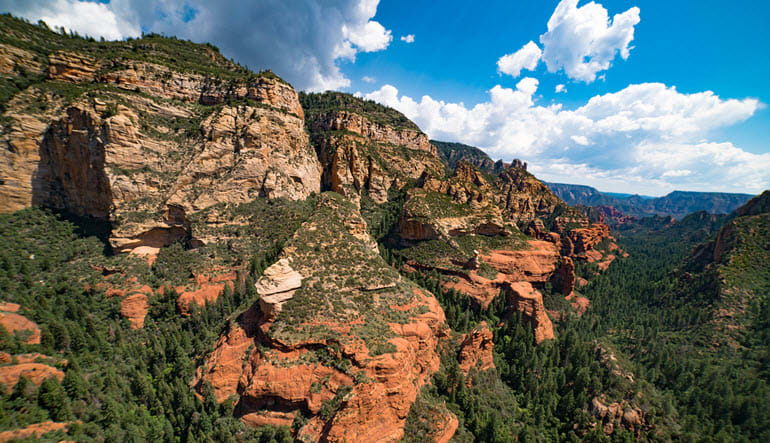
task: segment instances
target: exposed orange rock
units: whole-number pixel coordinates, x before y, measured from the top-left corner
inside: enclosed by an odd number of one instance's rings
[[[577,310],[579,316],[584,314],[590,306],[590,300],[587,298],[582,296],[578,296],[573,293],[566,297],[566,298],[570,303],[573,308]]]
[[[486,322],[482,321],[471,331],[464,335],[461,341],[458,358],[460,368],[467,376],[473,367],[480,370],[486,370],[494,368],[493,353],[493,335]]]
[[[248,424],[291,424],[294,414],[255,412],[266,407],[287,411],[303,408],[317,415],[324,402],[330,400],[342,386],[354,386],[348,395],[342,409],[326,427],[318,416],[312,419],[304,432],[317,438],[321,435],[329,441],[397,441],[403,434],[403,424],[420,388],[440,365],[436,348],[444,322],[443,312],[435,299],[420,293],[421,301],[429,307],[429,311],[406,324],[391,324],[391,328],[399,337],[389,340],[395,347],[395,352],[372,357],[366,347],[345,345],[340,348],[341,354],[350,359],[356,372],[361,370],[372,382],[355,385],[352,377],[341,371],[318,363],[287,363],[299,359],[313,347],[331,345],[333,341],[317,343],[299,343],[287,347],[271,340],[265,333],[267,327],[258,310],[253,308],[246,312],[219,340],[205,368],[199,369],[198,380],[211,383],[217,400],[222,401],[233,395],[241,397],[234,412]],[[272,357],[269,361],[255,348],[255,342],[269,344]],[[275,362],[287,361],[284,365]]]
[[[435,417],[433,422],[434,428],[430,436],[435,443],[448,443],[455,434],[459,425],[459,422],[455,414],[447,410],[439,417]]]
[[[234,395],[236,402],[234,414],[248,424],[290,424],[296,412],[301,411],[311,418],[294,436],[303,441],[399,441],[403,436],[406,419],[420,389],[440,366],[437,342],[447,335],[444,313],[434,296],[416,287],[383,262],[371,237],[366,235],[365,224],[356,207],[336,194],[321,194],[315,213],[291,238],[277,262],[267,269],[256,285],[260,300],[231,322],[198,372],[193,384],[198,393],[207,382],[219,402]],[[330,232],[326,226],[340,226]],[[361,275],[368,276],[364,281],[358,280]],[[309,298],[322,301],[310,303]]]
[[[498,250],[492,251],[487,255],[481,255],[482,260],[506,276],[508,281],[524,280],[533,283],[543,283],[549,280],[559,266],[560,256],[557,247],[552,243],[546,241],[528,240],[529,248],[520,250]]]
[[[20,377],[24,377],[34,384],[39,385],[47,378],[53,377],[60,381],[65,377],[63,372],[49,365],[38,363],[22,363],[17,365],[0,366],[0,383],[5,389],[9,393],[18,382]]]
[[[60,430],[66,432],[70,424],[71,423],[59,423],[51,421],[47,421],[30,425],[24,428],[6,431],[0,433],[0,442],[4,442],[14,440],[19,440],[33,438],[38,438],[47,433]]]
[[[215,302],[224,289],[226,284],[232,289],[237,276],[235,271],[225,274],[211,277],[204,275],[198,275],[195,279],[195,289],[188,289],[184,287],[179,287],[175,288],[179,296],[177,300],[177,304],[182,315],[189,315],[192,304],[202,307],[209,303]]]
[[[480,258],[498,272],[496,279],[488,279],[479,275],[476,270],[446,272],[453,278],[444,281],[444,286],[464,293],[475,299],[482,307],[486,308],[506,284],[522,281],[533,283],[544,283],[550,280],[559,268],[561,257],[555,244],[546,241],[528,240],[529,249],[513,250],[494,250],[486,254],[481,254]],[[409,263],[414,267],[419,267],[419,263]]]
[[[592,399],[589,410],[596,419],[598,419],[604,433],[609,435],[614,433],[618,426],[629,430],[638,436],[645,426],[644,413],[640,408],[632,406],[626,402],[616,402],[605,405],[602,398],[596,397]]]
[[[608,226],[602,223],[595,223],[587,227],[579,228],[575,228],[569,231],[568,234],[574,245],[576,254],[591,250],[595,245],[599,243],[605,238],[610,237],[610,230]]]
[[[121,315],[129,320],[132,329],[141,329],[144,325],[144,320],[149,308],[147,294],[142,292],[136,292],[124,298],[121,302]]]
[[[48,60],[49,64],[48,69],[48,78],[54,80],[62,80],[74,82],[79,82],[92,81],[99,66],[95,63],[93,59],[83,55],[69,52],[60,52],[49,55]]]
[[[539,343],[547,339],[553,339],[554,335],[551,321],[546,312],[541,293],[532,287],[531,283],[525,282],[517,282],[509,284],[505,287],[509,302],[515,310],[522,313],[522,319],[533,327],[535,338],[535,342]]]
[[[20,308],[20,305],[15,303],[7,302],[0,302],[0,311],[4,312],[13,313],[17,312]]]
[[[50,357],[39,353],[32,353],[12,355],[4,352],[0,352],[0,364],[15,363],[13,364],[36,363],[43,363],[51,365],[51,364],[60,363],[67,364],[67,360]]]
[[[25,317],[19,314],[11,312],[0,312],[0,323],[9,333],[14,334],[20,333],[23,334],[29,334],[24,342],[27,344],[40,344],[41,333],[37,324],[29,320]]]

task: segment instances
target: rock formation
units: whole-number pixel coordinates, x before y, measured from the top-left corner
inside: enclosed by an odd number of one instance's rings
[[[435,148],[424,133],[397,111],[344,94],[328,92],[324,94],[309,94],[302,97],[309,128],[323,169],[322,179],[324,189],[332,190],[357,201],[363,191],[378,204],[387,201],[389,190],[402,188],[410,180],[418,179],[426,170],[436,174],[444,170]]]
[[[460,368],[467,376],[471,369],[486,370],[494,368],[493,354],[492,350],[494,345],[493,340],[493,335],[486,322],[482,321],[471,331],[463,336],[460,345],[458,356],[458,360]]]
[[[316,213],[295,233],[278,262],[268,268],[257,284],[260,300],[232,323],[199,373],[196,386],[210,383],[218,400],[222,401],[233,395],[238,399],[235,412],[246,424],[291,424],[299,412],[311,418],[298,432],[298,437],[334,441],[394,441],[401,438],[406,417],[419,389],[439,366],[437,350],[438,339],[445,334],[444,314],[434,297],[403,279],[382,261],[371,239],[361,239],[360,226],[367,226],[351,204],[332,194],[324,194],[318,203]]]
[[[27,344],[40,344],[41,333],[37,324],[29,320],[16,312],[21,307],[17,304],[11,303],[4,303],[3,307],[4,309],[0,314],[0,324],[8,332],[12,335],[17,335],[24,338],[23,342]]]
[[[271,321],[277,318],[281,311],[283,304],[292,298],[297,289],[301,288],[303,276],[298,272],[292,269],[290,265],[289,260],[284,258],[275,263],[266,269],[260,279],[256,284],[257,293],[259,296],[260,309],[266,320]]]
[[[47,364],[31,362],[24,363],[5,365],[0,366],[0,383],[6,392],[11,392],[13,388],[18,382],[21,377],[25,378],[35,385],[40,385],[45,379],[53,377],[60,381],[64,378],[64,373],[60,370]]]
[[[505,290],[509,304],[517,311],[522,313],[523,320],[531,324],[534,331],[535,341],[537,344],[545,340],[554,338],[552,323],[546,312],[541,293],[534,288],[527,282],[518,282],[506,285]]]
[[[91,91],[66,97],[45,93],[47,82],[18,93],[6,106],[7,129],[0,136],[0,143],[8,147],[0,152],[0,211],[12,211],[33,205],[43,205],[109,221],[112,225],[111,244],[118,252],[140,248],[158,248],[190,237],[189,218],[200,210],[219,203],[243,203],[258,197],[300,199],[320,190],[320,166],[305,130],[302,109],[295,90],[274,75],[258,76],[227,87],[197,73],[176,71],[166,66],[136,61],[121,64],[114,60],[101,60],[75,54],[58,52],[47,57],[48,79],[72,83],[75,91],[87,82]],[[45,105],[35,109],[25,105],[32,100],[41,100]],[[20,58],[30,54],[6,48]]]

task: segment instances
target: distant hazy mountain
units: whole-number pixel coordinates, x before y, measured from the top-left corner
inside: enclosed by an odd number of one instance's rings
[[[729,193],[674,191],[665,196],[656,198],[647,196],[633,195],[626,197],[618,197],[619,194],[604,193],[590,186],[555,183],[546,183],[553,192],[570,205],[601,206],[612,206],[625,214],[640,217],[656,215],[670,215],[678,219],[697,211],[704,211],[714,214],[726,214],[735,210],[747,202],[754,195]]]

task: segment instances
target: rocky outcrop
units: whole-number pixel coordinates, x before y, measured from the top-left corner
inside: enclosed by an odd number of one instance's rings
[[[19,309],[16,304],[10,304],[10,306],[6,305],[6,307],[12,309],[13,312],[0,312],[0,325],[8,332],[12,335],[17,335],[21,337],[24,337],[23,342],[27,344],[40,344],[41,332],[37,324],[29,320],[25,317],[14,312]]]
[[[304,130],[303,121],[294,115],[273,109],[247,106],[225,107],[200,123],[200,130],[204,138],[200,143],[191,137],[179,145],[142,129],[147,103],[136,103],[131,107],[117,105],[115,115],[105,114],[103,101],[78,102],[70,107],[41,134],[46,124],[35,118],[19,117],[18,135],[10,134],[8,143],[21,144],[0,163],[0,170],[7,171],[10,177],[0,196],[1,210],[16,210],[32,204],[50,206],[82,215],[110,220],[113,227],[110,244],[118,251],[128,251],[142,247],[158,248],[189,236],[188,216],[217,203],[243,203],[259,197],[301,199],[320,190],[320,167]],[[190,145],[199,145],[201,150],[189,158]],[[190,118],[185,108],[171,111]]]
[[[304,131],[302,120],[292,115],[250,106],[226,106],[202,122],[201,129],[204,139],[202,150],[196,155],[182,172],[173,188],[168,204],[180,207],[188,214],[222,202],[243,203],[261,196],[272,198],[304,199],[313,192],[320,191],[320,167]],[[221,171],[229,171],[224,177]]]
[[[603,240],[610,237],[610,230],[608,226],[604,224],[596,223],[584,228],[576,228],[572,229],[567,233],[574,246],[574,253],[577,254],[584,253],[592,249]]]
[[[509,167],[499,174],[495,184],[499,191],[496,195],[498,202],[506,212],[506,214],[522,226],[536,219],[546,219],[556,212],[557,208],[568,208],[565,204],[557,197],[541,182],[522,168]]]
[[[23,71],[27,73],[39,74],[43,72],[42,67],[40,62],[36,60],[34,54],[26,50],[12,46],[0,44],[0,74],[9,75],[16,75]]]
[[[41,363],[30,362],[0,366],[0,385],[2,385],[6,392],[11,392],[13,388],[22,376],[34,384],[39,386],[45,379],[53,377],[60,381],[64,378],[64,373],[60,370],[54,367]]]
[[[389,190],[402,188],[409,180],[416,180],[426,171],[441,176],[444,168],[434,147],[422,131],[396,111],[365,102],[361,99],[341,93],[306,94],[304,101],[308,124],[318,157],[323,167],[322,182],[324,189],[332,190],[357,201],[363,191],[376,203],[387,202]],[[370,106],[377,107],[379,112],[387,115],[371,115],[365,109]]]
[[[260,279],[256,284],[256,289],[259,296],[259,302],[261,311],[268,321],[274,320],[279,314],[284,303],[293,297],[296,290],[301,288],[303,276],[299,273],[291,268],[290,264],[288,259],[281,259],[266,269]]]
[[[299,439],[334,441],[397,441],[402,437],[405,420],[420,388],[439,367],[438,339],[446,334],[444,315],[436,299],[400,277],[397,272],[382,261],[371,238],[364,238],[366,225],[354,206],[333,194],[323,194],[312,217],[296,232],[277,263],[268,268],[256,286],[261,299],[229,325],[206,362],[199,370],[195,384],[198,389],[209,382],[219,402],[233,395],[237,400],[235,415],[248,425],[277,424],[290,425],[299,412],[311,418],[296,434]]]
[[[551,279],[554,286],[561,289],[562,294],[568,297],[574,293],[576,282],[574,261],[569,257],[561,257],[561,264],[556,272]]]
[[[128,58],[98,59],[96,54],[56,52],[46,56],[45,71],[49,81],[20,92],[5,104],[4,130],[0,134],[0,142],[8,148],[0,151],[0,212],[16,211],[33,205],[46,206],[109,221],[113,230],[109,241],[115,250],[128,252],[138,248],[159,248],[175,241],[190,239],[189,218],[199,210],[221,203],[244,203],[259,197],[301,199],[320,190],[320,166],[305,130],[302,110],[296,91],[272,73],[242,75],[228,82],[199,73]],[[4,45],[1,51],[14,61],[14,67],[0,68],[15,75],[42,69],[38,54]],[[49,83],[56,85],[70,81],[66,94],[47,92]],[[231,65],[214,52],[211,59],[222,59],[224,69]]]
[[[194,281],[185,286],[180,286],[175,288],[178,295],[177,304],[179,311],[182,315],[190,315],[193,306],[202,307],[216,302],[227,286],[232,290],[238,276],[237,272],[234,271],[223,274],[210,276],[208,275],[196,275]],[[243,282],[243,276],[240,281]]]
[[[526,249],[514,250],[492,250],[487,255],[482,254],[483,261],[499,272],[506,275],[506,281],[526,281],[532,283],[544,283],[551,278],[559,267],[561,257],[556,246],[549,242],[534,240],[528,240]]]
[[[69,52],[58,52],[48,56],[48,78],[52,80],[60,80],[74,82],[89,82],[95,79],[97,70],[100,68],[99,64],[93,59],[87,56],[77,53]]]
[[[137,292],[124,298],[121,302],[121,307],[120,311],[121,315],[129,320],[132,329],[141,329],[144,325],[144,319],[149,309],[148,298],[148,294],[141,292]]]
[[[268,77],[258,76],[247,81],[229,82],[199,74],[175,71],[163,65],[133,60],[122,60],[108,71],[99,76],[99,82],[107,83],[128,91],[140,91],[153,96],[211,105],[221,104],[227,101],[249,100],[265,104],[303,119],[304,113],[293,88],[285,82]]]
[[[554,338],[552,323],[546,312],[541,293],[532,287],[531,283],[525,282],[518,282],[505,285],[505,291],[509,303],[514,309],[522,314],[522,320],[531,325],[534,331],[535,342],[539,343],[545,340]]]
[[[401,146],[408,149],[428,152],[437,156],[436,147],[431,144],[427,136],[418,129],[408,128],[397,128],[390,125],[376,123],[357,113],[340,110],[320,114],[309,123],[309,129],[314,132],[341,131],[350,132],[363,137],[371,142]]]
[[[404,207],[399,224],[399,233],[402,239],[411,240],[448,239],[455,237],[476,234],[487,236],[506,236],[511,234],[510,228],[505,225],[502,212],[489,197],[491,188],[484,176],[469,163],[462,161],[457,163],[454,174],[448,179],[437,179],[425,173],[420,179],[419,187],[409,191],[407,201]]]
[[[446,409],[444,417],[437,417],[434,421],[434,429],[431,435],[432,438],[435,443],[449,443],[454,436],[459,426],[459,422],[456,415]]]
[[[610,435],[620,428],[625,428],[637,435],[645,428],[644,413],[640,408],[631,406],[625,402],[616,402],[605,405],[600,398],[596,397],[592,399],[589,410],[594,417],[598,420],[602,430],[605,434]]]
[[[458,360],[460,368],[467,376],[471,369],[486,370],[494,368],[493,353],[493,335],[486,322],[482,321],[471,331],[464,335],[461,341],[458,356]]]

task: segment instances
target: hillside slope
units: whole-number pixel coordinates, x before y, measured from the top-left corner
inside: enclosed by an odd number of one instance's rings
[[[626,215],[637,217],[660,216],[672,216],[677,219],[694,212],[703,211],[714,214],[728,214],[744,204],[753,196],[749,194],[674,191],[662,197],[654,198],[635,196],[621,198],[601,192],[588,186],[554,183],[546,184],[561,198],[571,205],[600,206],[607,206],[612,207]]]

